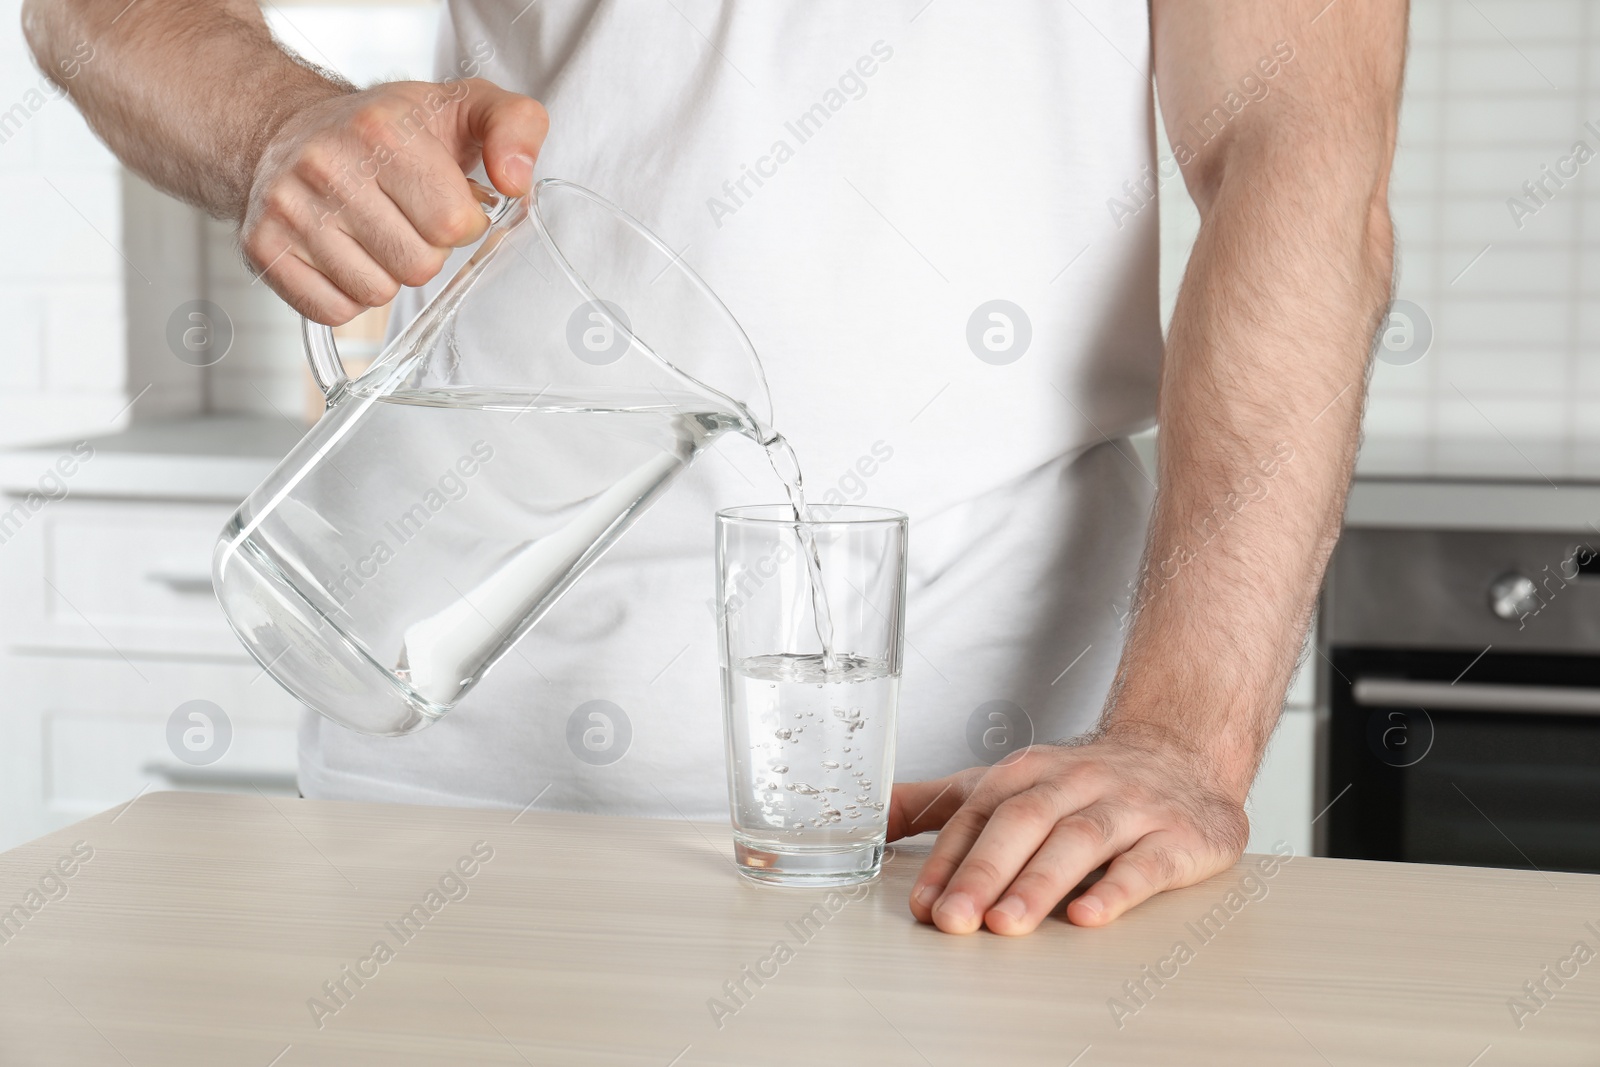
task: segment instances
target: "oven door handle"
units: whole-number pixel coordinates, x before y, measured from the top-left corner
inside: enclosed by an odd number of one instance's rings
[[[1352,686],[1354,701],[1362,706],[1408,707],[1445,711],[1520,712],[1600,717],[1600,688],[1513,685],[1476,683],[1459,684],[1402,679],[1358,677]]]

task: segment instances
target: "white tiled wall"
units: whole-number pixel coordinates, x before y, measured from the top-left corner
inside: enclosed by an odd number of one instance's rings
[[[126,417],[122,227],[118,166],[71,107],[43,78],[32,63],[19,31],[20,0],[0,1],[0,99],[0,243],[0,444],[46,437],[101,433]]]
[[[1600,156],[1600,135],[1583,128],[1586,120],[1600,120],[1600,8],[1584,0],[1476,0],[1470,4],[1426,0],[1413,4],[1412,41],[1392,202],[1401,251],[1398,295],[1421,306],[1434,324],[1434,345],[1427,357],[1409,366],[1378,365],[1368,419],[1368,432],[1449,437],[1507,437],[1519,441],[1560,441],[1597,436],[1600,425],[1584,417],[1583,399],[1600,399],[1600,335],[1582,304],[1600,284],[1600,260],[1584,246],[1600,228],[1600,184],[1590,176],[1600,160],[1583,168],[1518,227],[1507,202],[1538,177],[1582,139]]]
[[[163,194],[134,175],[122,173],[123,251],[139,270],[125,269],[124,288],[127,310],[127,349],[126,390],[130,398],[138,397],[130,413],[136,420],[195,414],[204,409],[204,370],[176,357],[168,329],[175,316],[182,320],[182,307],[207,295],[199,253],[201,218],[195,210]]]
[[[291,419],[301,418],[305,375],[299,317],[264,283],[247,272],[237,247],[233,224],[208,218],[201,220],[207,298],[225,311],[234,327],[234,345],[226,357],[208,370],[207,407],[213,411],[281,414]]]
[[[1369,436],[1482,439],[1562,450],[1600,437],[1600,200],[1600,135],[1583,127],[1591,119],[1600,130],[1600,4],[1584,0],[1413,0],[1410,51],[1391,201],[1398,236],[1398,297],[1420,305],[1433,325],[1433,344],[1426,357],[1410,365],[1376,364],[1366,425]],[[1163,297],[1168,311],[1199,221],[1178,180],[1163,187]],[[1582,138],[1598,155],[1518,229],[1506,203],[1547,164],[1553,166]]]

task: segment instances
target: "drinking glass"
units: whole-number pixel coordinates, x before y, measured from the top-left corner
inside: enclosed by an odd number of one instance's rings
[[[907,517],[893,510],[859,505],[819,509],[802,523],[788,504],[731,508],[717,513],[718,610],[731,814],[737,867],[743,875],[766,884],[835,887],[870,880],[878,874],[883,856],[894,757],[897,698],[903,656]]]

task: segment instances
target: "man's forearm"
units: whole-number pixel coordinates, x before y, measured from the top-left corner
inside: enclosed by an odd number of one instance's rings
[[[268,140],[287,119],[308,104],[350,91],[350,87],[297,61],[275,44],[255,2],[246,0],[26,0],[23,13],[24,32],[42,69],[67,90],[93,127],[124,163],[159,187],[222,217],[237,220],[244,216],[255,167]],[[73,56],[69,78],[60,64]]]
[[[890,833],[900,837],[935,825],[941,831],[911,890],[912,914],[948,932],[1028,933],[1056,912],[1063,897],[1099,866],[1105,874],[1066,907],[1070,922],[1100,927],[1158,892],[1193,884],[1234,864],[1249,839],[1245,799],[1286,688],[1338,526],[1356,442],[1368,357],[1390,284],[1392,240],[1385,206],[1404,53],[1405,5],[1391,0],[1285,0],[1271,4],[1218,0],[1152,0],[1152,45],[1163,116],[1202,222],[1169,332],[1159,396],[1161,481],[1123,659],[1098,732],[1069,744],[1032,746],[1009,759],[932,781],[896,784],[891,804]]]
[[[1203,221],[1173,316],[1161,382],[1159,488],[1128,641],[1103,729],[1132,737],[1152,731],[1194,748],[1197,758],[1211,762],[1217,783],[1243,799],[1276,721],[1339,526],[1356,447],[1371,343],[1390,293],[1392,243],[1384,194],[1388,160],[1380,141],[1333,161],[1313,130],[1299,139],[1236,137],[1214,186],[1200,185]]]

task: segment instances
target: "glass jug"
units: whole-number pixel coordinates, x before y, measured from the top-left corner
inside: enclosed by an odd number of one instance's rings
[[[212,578],[226,618],[260,665],[296,697],[337,722],[365,733],[395,735],[417,731],[448,712],[704,448],[730,429],[769,441],[770,402],[759,362],[739,325],[676,251],[606,200],[570,182],[546,178],[525,199],[505,200],[476,186],[492,224],[470,259],[358,379],[346,379],[329,328],[305,323],[307,356],[327,402],[326,413],[226,524],[214,553]]]

